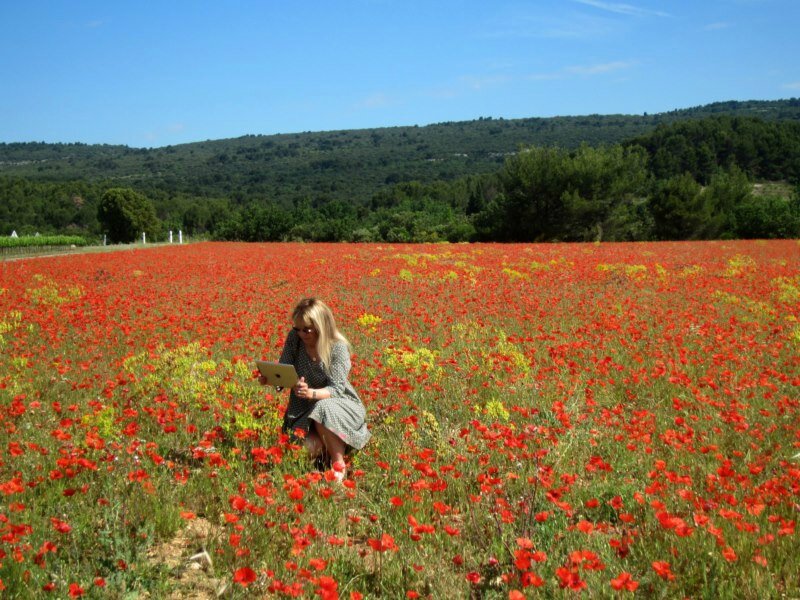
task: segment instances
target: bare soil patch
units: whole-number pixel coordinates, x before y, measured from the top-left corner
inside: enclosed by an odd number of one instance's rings
[[[172,575],[173,590],[165,600],[214,600],[224,592],[225,585],[221,579],[215,577],[213,559],[206,550],[206,541],[211,534],[212,525],[207,519],[200,518],[188,521],[185,528],[178,532],[175,537],[152,548],[148,554],[148,561],[166,567]]]

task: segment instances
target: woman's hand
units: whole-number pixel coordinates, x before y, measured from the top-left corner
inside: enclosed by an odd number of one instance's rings
[[[312,392],[308,385],[305,381],[304,377],[301,377],[294,387],[294,393],[298,398],[309,399],[311,398]]]
[[[258,377],[258,382],[263,386],[267,385],[268,383],[267,378],[262,375]],[[284,389],[283,386],[275,386],[275,391],[280,392]]]

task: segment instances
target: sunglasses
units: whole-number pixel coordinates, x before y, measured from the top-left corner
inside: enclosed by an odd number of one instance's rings
[[[311,334],[315,332],[315,329],[310,327],[298,328],[299,327],[294,327],[292,328],[295,332],[300,333]]]

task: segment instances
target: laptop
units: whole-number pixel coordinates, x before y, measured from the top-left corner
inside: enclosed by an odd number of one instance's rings
[[[256,361],[257,367],[262,376],[266,378],[267,384],[276,387],[288,388],[294,386],[299,379],[294,365],[276,362],[262,361]]]

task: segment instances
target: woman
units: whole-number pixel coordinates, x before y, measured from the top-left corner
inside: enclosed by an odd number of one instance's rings
[[[351,364],[348,340],[338,331],[331,309],[317,298],[306,298],[299,302],[292,313],[293,329],[288,333],[280,359],[280,363],[293,364],[300,378],[291,391],[288,405],[284,417],[283,429],[291,434],[301,429],[305,434],[305,446],[311,456],[317,458],[326,455],[330,460],[335,478],[342,482],[346,474],[344,458],[349,451],[362,449],[371,437],[365,421],[366,413],[364,405],[348,379]]]

